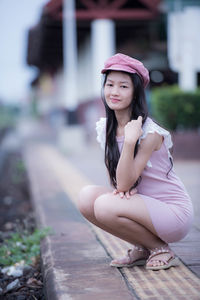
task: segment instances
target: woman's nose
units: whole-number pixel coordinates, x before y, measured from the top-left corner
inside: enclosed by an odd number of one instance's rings
[[[113,86],[111,93],[114,95],[118,95],[119,94],[119,90],[117,86]]]

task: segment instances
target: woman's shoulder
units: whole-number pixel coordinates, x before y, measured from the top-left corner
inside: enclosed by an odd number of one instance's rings
[[[163,128],[152,120],[150,117],[147,117],[147,118],[144,124],[143,125],[142,130],[143,128],[143,133],[141,137],[140,138],[140,142],[141,140],[141,139],[145,139],[149,133],[157,133],[162,136],[164,137],[164,142],[168,150],[169,149],[173,146],[173,145],[170,132]]]
[[[97,140],[100,144],[101,148],[104,149],[105,145],[105,141],[106,129],[106,119],[105,117],[101,117],[96,123]]]

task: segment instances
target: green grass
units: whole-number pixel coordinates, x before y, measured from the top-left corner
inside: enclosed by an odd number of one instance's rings
[[[14,264],[23,260],[27,264],[32,264],[34,260],[34,259],[38,257],[40,253],[40,241],[49,234],[52,234],[52,230],[49,228],[46,228],[42,229],[35,229],[35,231],[31,234],[26,231],[22,233],[13,233],[11,237],[8,239],[4,241],[3,245],[0,246],[0,265],[3,266],[9,266]]]

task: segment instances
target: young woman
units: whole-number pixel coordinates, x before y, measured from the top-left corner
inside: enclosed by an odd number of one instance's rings
[[[191,226],[193,217],[193,209],[191,201],[182,183],[173,170],[172,160],[169,150],[172,146],[170,133],[149,119],[145,98],[144,90],[149,81],[149,72],[140,61],[122,54],[116,54],[107,60],[102,71],[104,75],[103,94],[103,100],[106,112],[106,118],[102,118],[97,123],[97,139],[105,150],[105,162],[113,189],[97,186],[85,186],[80,194],[79,208],[84,217],[97,226],[110,233],[132,244],[133,248],[128,250],[127,256],[111,261],[111,266],[120,267],[128,267],[146,264],[146,268],[153,270],[165,269],[178,265],[178,261],[167,244],[181,240],[188,232]]]

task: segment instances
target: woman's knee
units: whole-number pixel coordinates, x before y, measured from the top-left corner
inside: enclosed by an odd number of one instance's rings
[[[93,213],[93,209],[95,197],[95,191],[94,193],[95,186],[89,185],[87,186],[86,186],[80,191],[77,205],[80,211],[83,215],[87,215]]]
[[[113,210],[109,200],[112,200],[109,198],[113,197],[108,193],[100,196],[95,200],[94,207],[94,212],[96,219],[100,222],[105,224],[111,221],[112,222],[114,215],[114,210]]]

